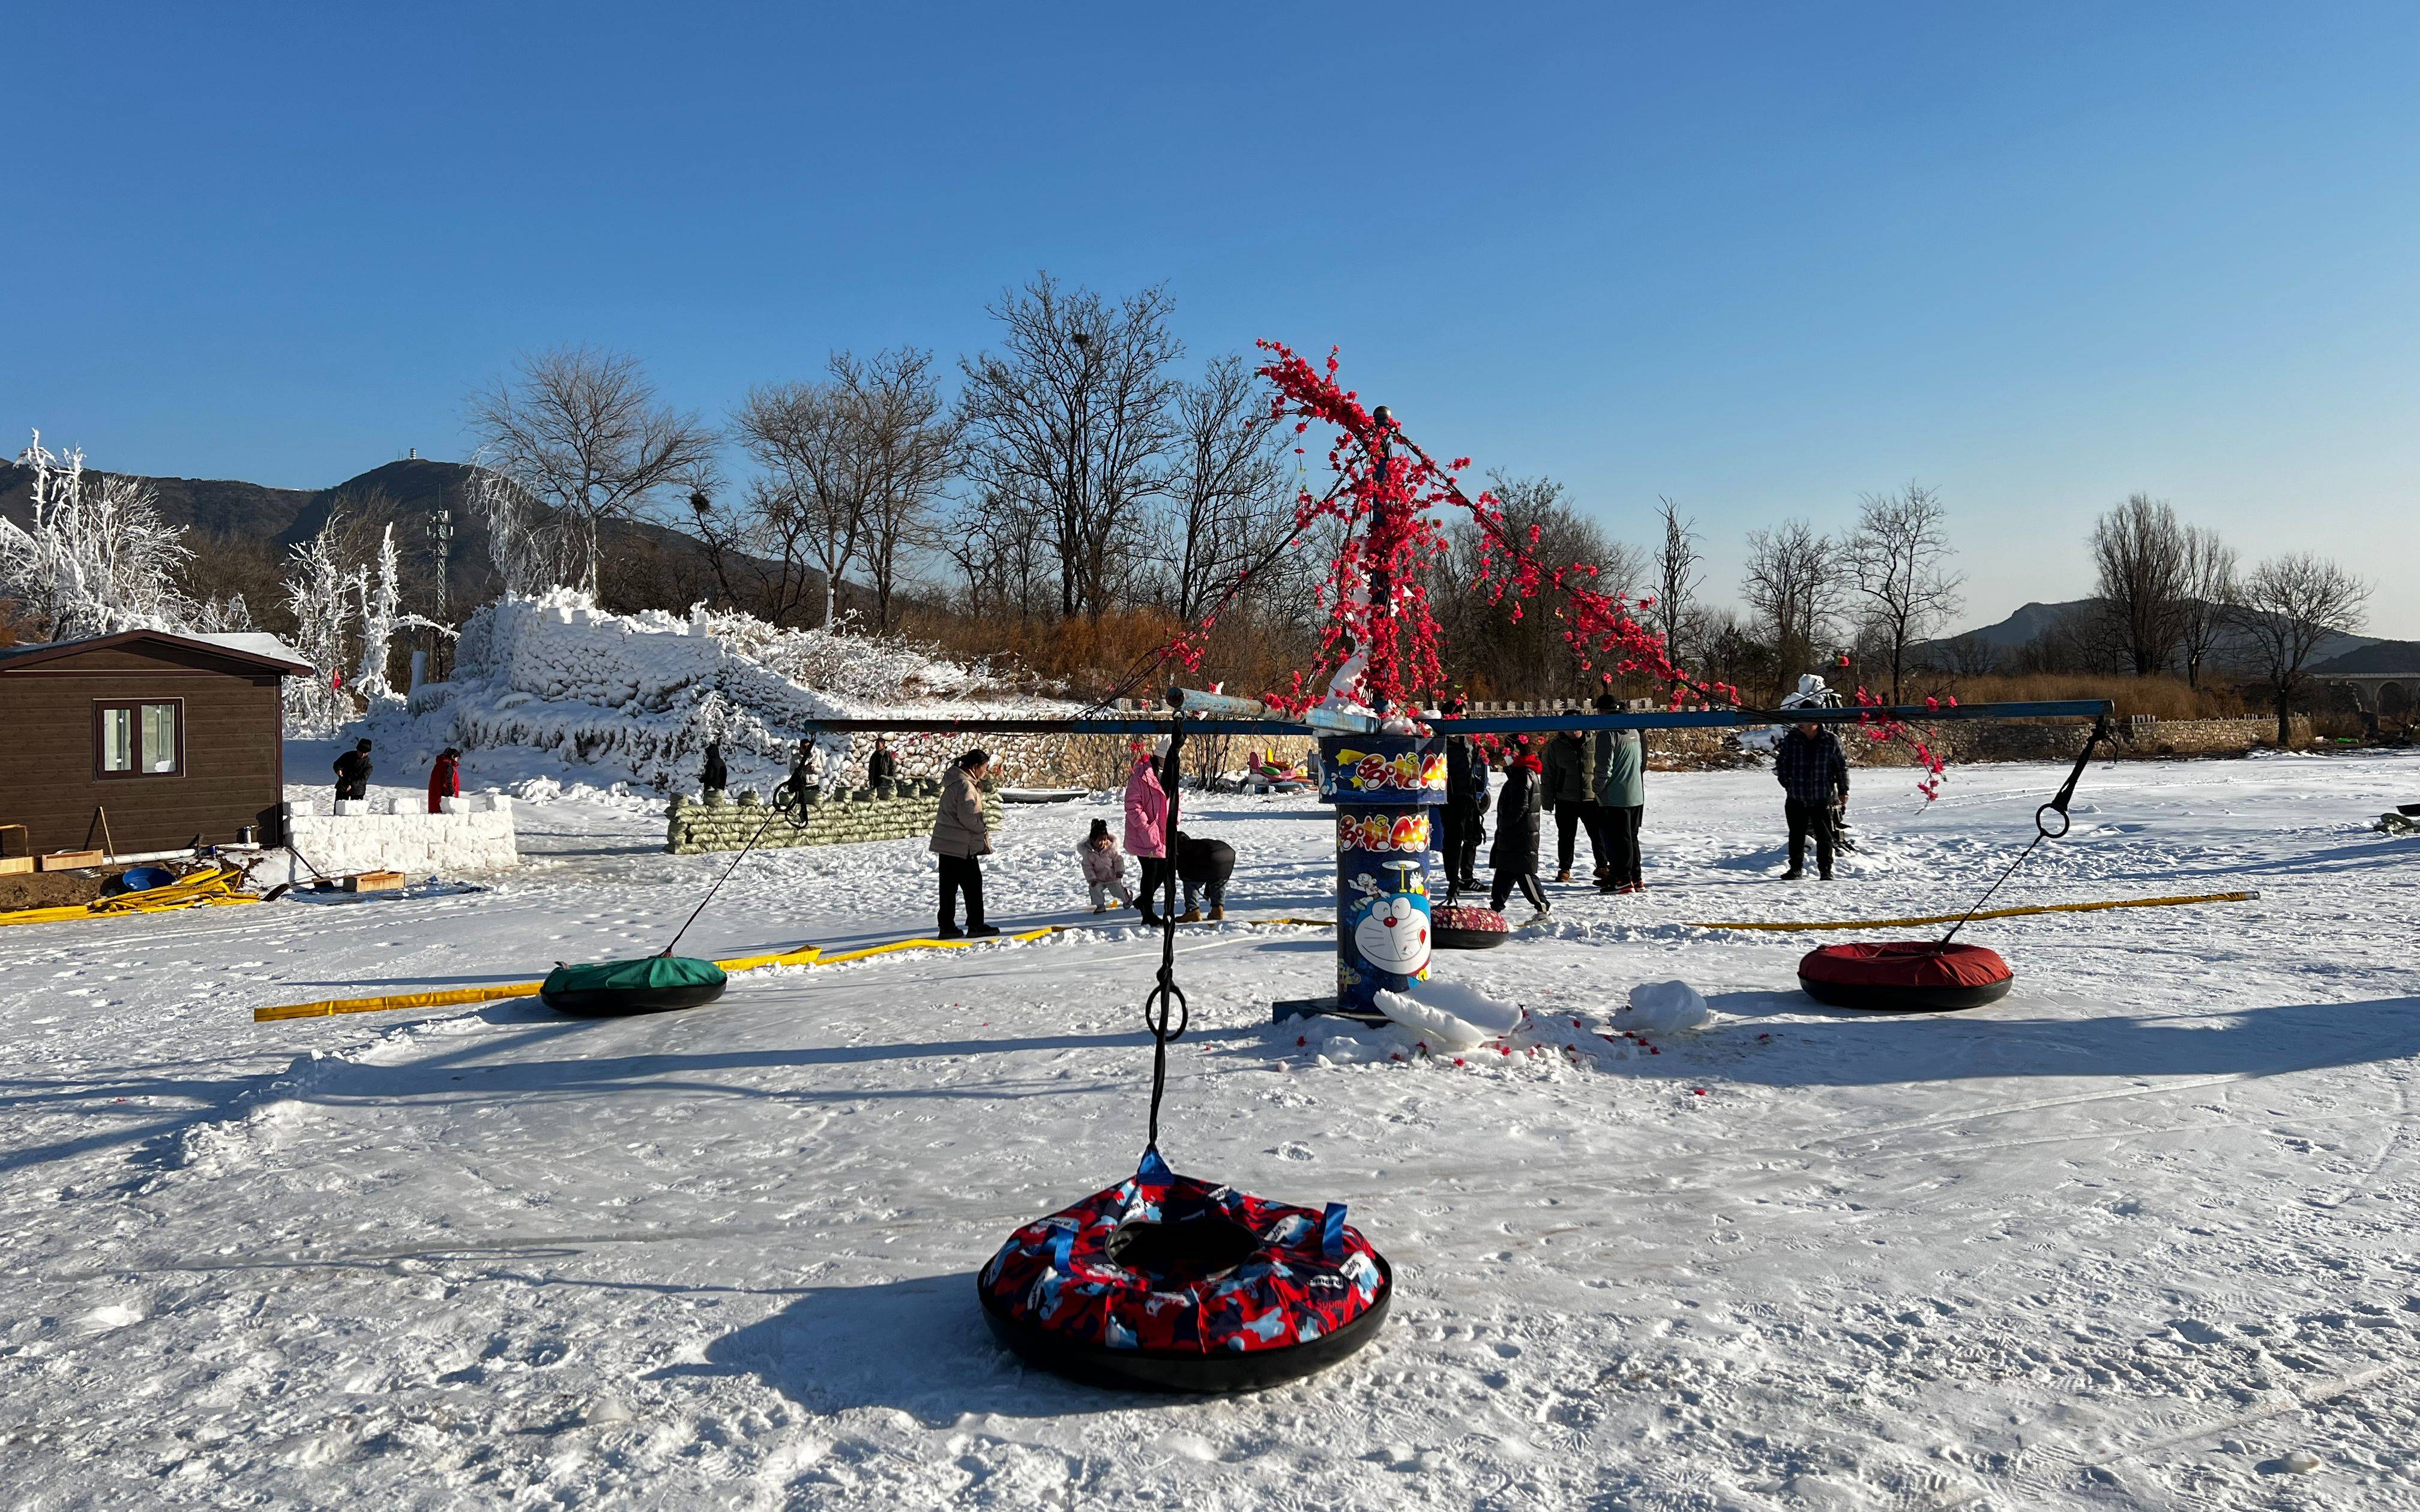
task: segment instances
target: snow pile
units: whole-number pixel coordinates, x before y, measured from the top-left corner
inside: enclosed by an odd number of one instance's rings
[[[1448,1048],[1467,1048],[1512,1032],[1520,1023],[1522,1011],[1517,1004],[1499,1000],[1464,983],[1431,979],[1420,982],[1406,994],[1382,990],[1374,995],[1373,1004],[1394,1023],[1420,1034]]]
[[[1714,1015],[1702,995],[1680,980],[1639,984],[1631,989],[1626,1009],[1615,1018],[1618,1027],[1644,1032],[1671,1032],[1698,1028],[1708,1023]]]
[[[390,732],[411,746],[520,747],[545,753],[557,762],[596,767],[670,792],[694,772],[706,743],[720,739],[735,780],[771,782],[788,769],[797,732],[805,721],[912,710],[947,698],[950,714],[971,717],[1034,710],[1037,701],[970,702],[985,687],[985,671],[934,659],[904,645],[824,630],[787,631],[742,614],[718,614],[698,607],[685,618],[657,609],[625,616],[600,610],[585,594],[559,588],[535,597],[508,596],[480,609],[463,627],[452,679],[415,689],[409,703],[410,729]],[[845,753],[846,737],[834,735],[823,742],[831,755]]]

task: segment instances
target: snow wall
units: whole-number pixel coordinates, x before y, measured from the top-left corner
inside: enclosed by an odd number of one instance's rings
[[[345,804],[346,810],[366,808],[372,811],[330,812],[326,801],[289,801],[286,806],[286,826],[291,851],[268,853],[270,861],[286,863],[287,872],[255,872],[256,882],[303,881],[313,873],[290,860],[294,850],[329,875],[377,870],[396,870],[414,876],[503,871],[519,865],[512,799],[498,794],[446,800],[446,812],[427,813],[424,799],[415,807],[407,799],[396,800],[393,811],[380,812],[383,799]]]
[[[413,689],[403,710],[371,716],[365,724],[380,748],[429,753],[448,743],[468,750],[518,748],[667,793],[695,791],[706,743],[720,738],[735,792],[753,785],[768,792],[786,775],[802,725],[816,718],[912,715],[972,717],[1075,712],[1072,704],[991,693],[987,671],[939,660],[899,644],[845,633],[783,630],[742,614],[602,611],[583,594],[559,589],[535,597],[507,597],[479,609],[462,629],[451,679]],[[990,743],[1002,782],[1046,778],[1059,763],[1048,737],[1007,737]],[[874,737],[831,734],[820,740],[829,784],[860,784]],[[893,740],[904,777],[933,776],[969,742],[960,736]]]

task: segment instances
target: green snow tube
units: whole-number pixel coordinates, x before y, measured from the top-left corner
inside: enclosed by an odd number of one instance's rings
[[[728,978],[713,962],[694,958],[653,956],[635,960],[557,965],[540,985],[540,1000],[559,1012],[579,1016],[614,1016],[688,1009],[712,1002],[722,995]]]

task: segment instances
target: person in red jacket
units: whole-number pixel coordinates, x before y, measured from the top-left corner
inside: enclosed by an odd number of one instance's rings
[[[458,748],[449,747],[443,750],[433,764],[428,782],[428,811],[433,814],[442,811],[442,799],[460,796],[460,784],[458,767],[460,753]]]

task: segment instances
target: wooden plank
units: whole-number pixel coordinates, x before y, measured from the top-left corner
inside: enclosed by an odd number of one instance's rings
[[[101,866],[106,862],[105,853],[100,850],[76,850],[48,853],[39,857],[39,871],[46,872]]]
[[[341,879],[340,886],[345,892],[360,893],[399,889],[407,884],[406,873],[394,871],[380,870],[349,875]]]

